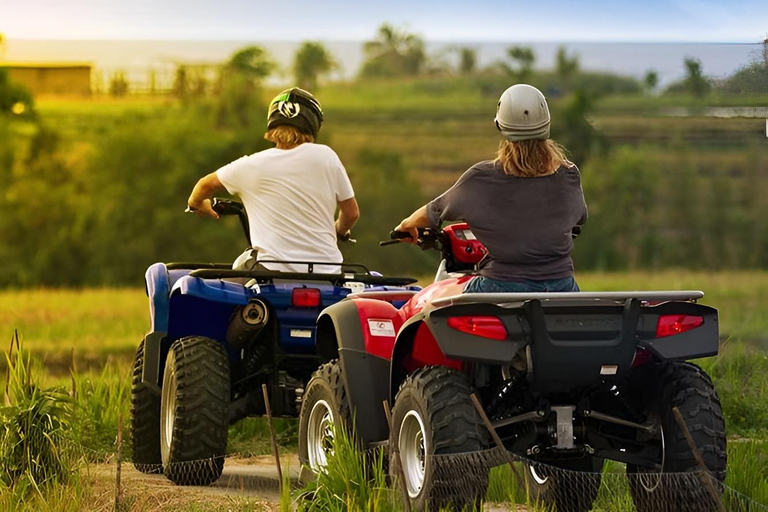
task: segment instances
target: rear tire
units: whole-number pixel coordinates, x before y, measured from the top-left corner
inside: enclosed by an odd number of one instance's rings
[[[724,482],[727,462],[725,426],[721,405],[711,380],[702,369],[692,364],[681,362],[672,362],[651,367],[638,374],[633,383],[637,388],[654,391],[641,398],[648,416],[659,418],[663,455],[656,468],[648,468],[627,464],[627,472],[631,494],[637,510],[643,512],[717,510],[717,504],[700,479],[687,476],[676,478],[665,473],[689,473],[700,469],[683,432],[674,417],[673,408],[677,407],[707,467],[713,476],[717,499],[721,499],[722,491],[720,483]],[[646,474],[660,471],[665,474],[657,476]]]
[[[150,474],[163,473],[160,445],[160,417],[161,397],[157,390],[153,389],[142,382],[142,377],[144,358],[144,340],[142,340],[135,355],[132,376],[131,399],[131,416],[132,458],[134,467],[140,472]]]
[[[230,382],[229,359],[224,347],[214,339],[193,336],[177,340],[171,347],[166,361],[162,392],[160,436],[162,460],[166,477],[178,485],[207,485],[218,479],[222,473],[228,433],[228,408],[230,396]]]
[[[526,482],[531,496],[535,502],[539,502],[559,512],[586,512],[592,510],[601,483],[603,459],[591,457],[586,457],[579,460],[560,462],[555,466],[526,464],[525,469]]]
[[[354,439],[352,417],[345,388],[343,383],[341,366],[338,361],[334,360],[319,367],[308,382],[302,401],[299,419],[299,459],[303,470],[308,469],[311,475],[318,474],[327,464],[328,457],[333,453],[332,449],[337,427],[342,427],[350,438]],[[306,481],[309,475],[303,473],[301,480]]]
[[[398,448],[407,491],[414,510],[437,510],[445,506],[460,510],[464,508],[473,509],[483,500],[488,486],[489,474],[487,468],[478,469],[471,465],[456,465],[448,458],[443,458],[438,462],[436,456],[480,451],[487,446],[488,433],[481,421],[470,399],[472,390],[467,378],[463,373],[443,367],[431,366],[417,370],[407,377],[400,387],[396,397],[392,413],[393,428],[389,436],[390,458],[393,446]],[[395,461],[390,460],[390,478],[398,478]]]

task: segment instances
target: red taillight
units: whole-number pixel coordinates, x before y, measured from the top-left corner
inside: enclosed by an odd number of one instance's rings
[[[294,288],[292,291],[291,304],[295,307],[318,307],[321,302],[321,294],[319,289],[309,288]]]
[[[502,321],[498,317],[486,316],[463,316],[461,317],[450,317],[447,322],[450,327],[459,331],[486,338],[498,340],[503,340],[507,338],[507,331]]]
[[[651,362],[654,358],[650,351],[646,350],[642,348],[637,348],[632,361],[631,366],[632,368],[636,368],[644,365]]]
[[[658,319],[656,333],[656,337],[659,338],[671,336],[685,332],[701,326],[703,323],[703,318],[699,316],[681,315],[661,315]]]

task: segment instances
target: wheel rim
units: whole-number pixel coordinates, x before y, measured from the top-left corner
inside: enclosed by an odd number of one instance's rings
[[[324,469],[328,462],[328,457],[333,454],[334,428],[333,415],[329,404],[324,400],[319,400],[313,406],[309,416],[308,425],[307,443],[308,451],[308,459],[310,467],[313,471],[318,472]]]
[[[665,449],[665,438],[663,426],[659,425],[661,437],[661,451],[662,455],[661,459],[661,463],[658,469],[658,473],[652,472],[645,472],[638,474],[638,480],[641,486],[645,491],[650,493],[655,491],[661,483],[662,477],[664,470],[666,450]]]
[[[176,412],[177,384],[176,372],[173,354],[169,354],[168,361],[164,372],[161,403],[161,453],[163,465],[170,464],[171,452]]]
[[[417,497],[421,491],[424,483],[426,472],[425,468],[428,449],[423,421],[418,412],[411,410],[405,416],[401,424],[398,440],[401,462],[409,496],[413,498]]]
[[[545,476],[541,476],[534,467],[535,466],[529,465],[528,467],[531,475],[534,481],[539,485],[543,485],[547,482],[549,477]]]

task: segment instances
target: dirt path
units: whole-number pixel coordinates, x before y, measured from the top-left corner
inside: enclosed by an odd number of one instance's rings
[[[151,475],[139,472],[129,463],[121,465],[122,501],[126,510],[139,510],[154,511],[182,509],[186,506],[204,506],[206,510],[279,510],[280,492],[276,467],[273,457],[262,456],[246,459],[227,459],[220,480],[209,486],[177,486],[160,474]],[[116,487],[116,464],[102,464],[89,467],[92,485],[93,502],[88,510],[100,511],[114,510]],[[283,472],[288,471],[293,484],[297,484],[300,465],[295,455],[282,457]]]
[[[169,481],[162,474],[150,475],[139,472],[129,463],[122,466],[121,477],[125,510],[159,511],[178,510],[193,506],[202,507],[206,510],[232,512],[240,510],[280,511],[280,495],[279,482],[274,458],[270,456],[259,456],[246,459],[227,459],[220,479],[209,486],[178,486]],[[91,466],[90,471],[94,484],[94,504],[88,509],[97,512],[114,511],[116,464]],[[281,458],[283,471],[289,473],[291,482],[294,487],[298,484],[300,466],[297,455],[287,455]],[[493,504],[485,503],[485,512],[526,512],[528,508],[522,505]]]

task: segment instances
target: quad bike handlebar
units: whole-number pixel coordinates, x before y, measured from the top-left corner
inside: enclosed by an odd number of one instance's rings
[[[418,233],[419,237],[416,244],[423,249],[436,248],[436,243],[441,232],[441,229],[425,228],[418,228]],[[380,246],[385,246],[400,243],[401,240],[411,238],[410,233],[406,232],[392,230],[389,235],[391,240],[382,241],[378,242]]]
[[[438,248],[436,243],[442,230],[441,229],[427,228],[418,228],[419,237],[416,244],[423,249]],[[391,240],[380,241],[378,245],[383,246],[392,245],[398,243],[402,240],[411,237],[410,233],[406,232],[392,230],[389,235]],[[582,226],[576,225],[571,230],[571,236],[574,240],[581,234]]]

